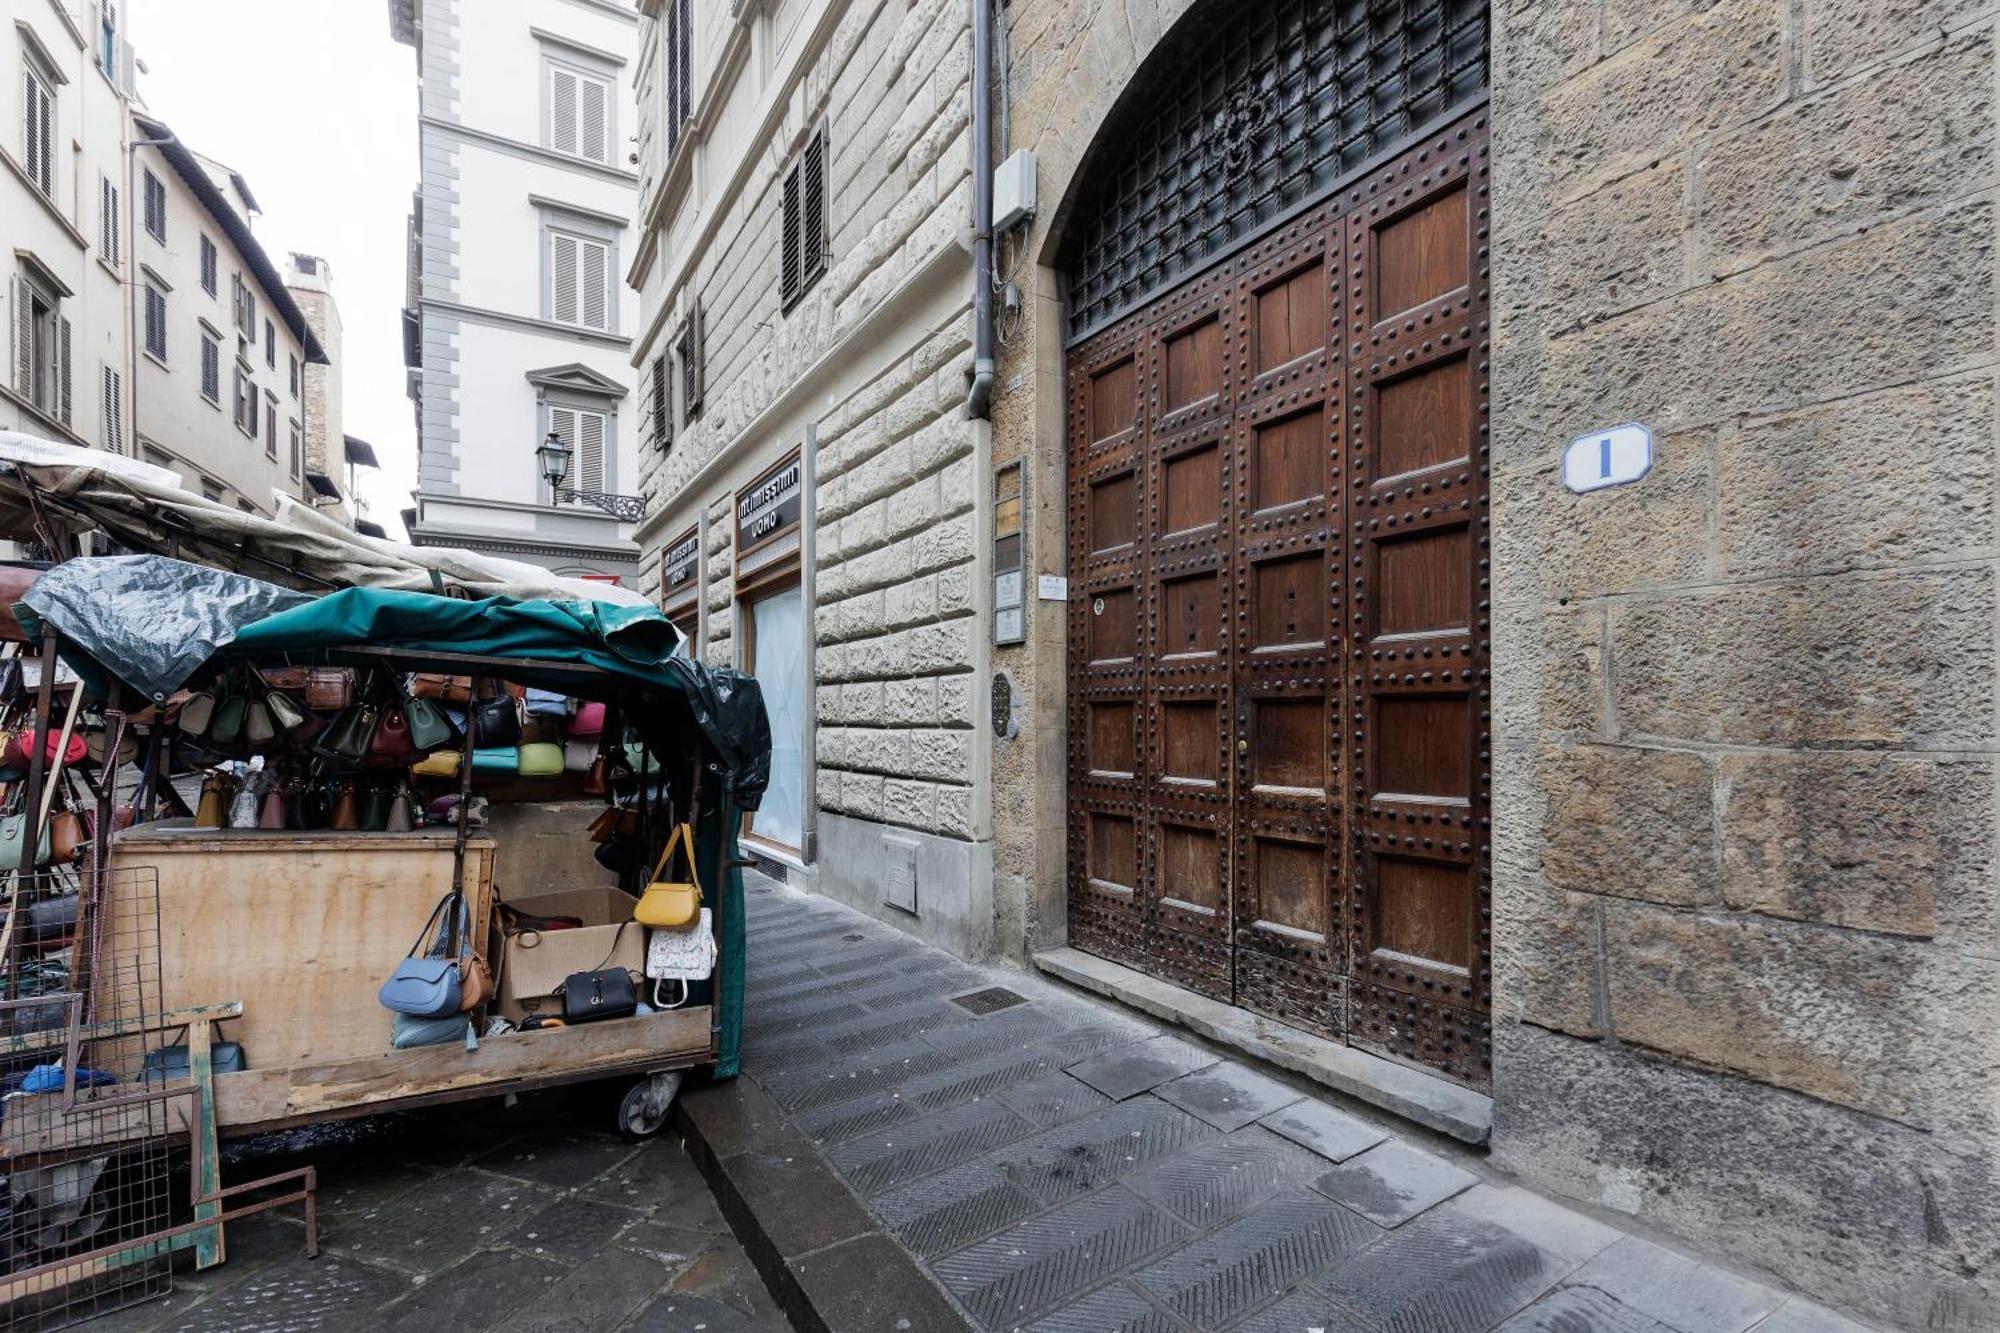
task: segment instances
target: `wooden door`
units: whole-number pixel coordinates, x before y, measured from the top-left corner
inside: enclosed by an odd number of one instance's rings
[[[1485,116],[1481,112],[1437,133],[1324,202],[1071,350],[1069,361],[1071,638],[1069,863],[1071,940],[1079,947],[1281,1020],[1484,1083],[1487,1003],[1486,238]]]

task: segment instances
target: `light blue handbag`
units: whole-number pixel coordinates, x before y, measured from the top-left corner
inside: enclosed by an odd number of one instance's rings
[[[398,1050],[463,1041],[467,1051],[477,1050],[477,1040],[470,1018],[462,1013],[446,1018],[421,1019],[397,1012],[392,1022],[392,1048]]]
[[[470,925],[466,904],[458,894],[447,894],[434,910],[412,948],[378,992],[379,1003],[398,1014],[420,1019],[442,1019],[459,1014],[463,996],[462,981],[457,959],[450,955],[448,926],[439,926],[445,912],[454,905],[459,915],[459,937],[462,942]],[[438,928],[429,956],[418,958],[417,953],[433,935],[433,927]]]

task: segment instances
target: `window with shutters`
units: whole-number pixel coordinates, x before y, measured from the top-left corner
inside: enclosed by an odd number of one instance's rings
[[[234,411],[233,418],[237,429],[254,440],[257,436],[257,417],[258,395],[252,377],[251,367],[239,358],[236,364],[234,384]]]
[[[264,333],[267,367],[273,370],[277,369],[277,348],[274,324],[267,318],[264,322]]]
[[[610,418],[604,413],[550,404],[546,406],[547,431],[552,432],[572,450],[570,470],[563,484],[564,489],[599,492],[606,491],[606,456],[610,445]],[[551,503],[556,503],[553,493],[546,496]],[[582,501],[567,501],[573,506]]]
[[[149,282],[144,288],[144,309],[143,316],[144,348],[147,355],[164,364],[168,358],[167,335],[167,300],[165,292]]]
[[[167,204],[165,187],[149,168],[143,175],[143,214],[145,230],[157,241],[164,244],[166,240],[166,220]]]
[[[119,40],[118,5],[115,0],[101,0],[99,7],[99,21],[98,64],[103,73],[115,83],[119,82]]]
[[[783,309],[789,311],[825,271],[827,258],[826,231],[826,131],[824,123],[817,128],[782,180],[781,292]]]
[[[205,292],[211,296],[218,295],[218,250],[212,240],[203,234],[200,238],[200,268],[201,284]]]
[[[289,470],[291,478],[296,481],[300,479],[302,474],[303,435],[301,423],[295,419],[289,422]]]
[[[615,268],[610,243],[550,227],[545,231],[549,280],[548,317],[556,322],[603,330],[611,328],[613,299],[610,285]]]
[[[289,377],[288,381],[290,394],[295,400],[300,396],[302,371],[300,357],[296,354],[291,354],[289,358]]]
[[[221,350],[220,335],[203,324],[200,331],[201,351],[201,393],[204,398],[219,409],[220,405],[220,360]]]
[[[650,409],[655,446],[664,452],[671,448],[674,437],[674,422],[671,398],[671,372],[668,357],[663,353],[655,356],[651,368],[650,391]]]
[[[676,352],[680,367],[682,387],[682,419],[690,424],[699,418],[703,402],[704,377],[703,312],[698,302],[682,325],[677,341]]]
[[[278,400],[275,394],[265,391],[264,412],[265,450],[268,458],[275,460],[278,456],[278,427],[279,423]]]
[[[115,267],[121,262],[121,229],[118,188],[108,176],[100,176],[100,233],[99,242],[101,258]]]
[[[202,493],[206,499],[216,502],[222,502],[224,494],[224,488],[220,483],[204,477],[201,482]]]
[[[12,280],[10,298],[11,382],[17,394],[45,417],[68,427],[72,422],[72,385],[70,355],[73,339],[71,325],[52,289],[32,276],[25,270]]]
[[[693,45],[692,0],[666,0],[662,17],[664,28],[664,106],[667,131],[667,152],[670,159],[683,135],[692,110],[692,59]]]
[[[110,365],[101,367],[101,442],[103,447],[114,452],[124,452],[124,414],[122,375]]]
[[[545,66],[548,112],[546,129],[548,146],[556,152],[609,164],[614,136],[612,82],[561,62],[547,61]]]
[[[24,56],[23,75],[23,161],[29,180],[45,196],[53,198],[55,187],[54,170],[56,131],[54,80]]]
[[[238,333],[250,344],[255,345],[257,320],[255,299],[239,272],[234,276],[232,302],[234,319]]]

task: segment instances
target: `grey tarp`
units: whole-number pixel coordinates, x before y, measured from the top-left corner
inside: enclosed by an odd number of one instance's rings
[[[28,494],[31,485],[51,519],[71,528],[101,530],[126,548],[193,559],[316,593],[349,586],[533,599],[598,601],[627,607],[650,604],[640,592],[615,585],[561,576],[539,566],[455,548],[414,546],[363,536],[289,496],[274,492],[275,519],[245,512],[185,490],[174,473],[134,459],[0,429],[0,537],[28,540],[36,536]]]

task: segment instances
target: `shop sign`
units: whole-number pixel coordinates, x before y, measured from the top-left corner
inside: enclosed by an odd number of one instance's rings
[[[690,529],[682,538],[668,547],[663,556],[665,594],[669,596],[691,589],[698,574],[699,536],[698,529]]]
[[[738,498],[738,548],[743,549],[757,545],[798,524],[801,516],[801,462],[794,457],[741,493]]]
[[[1565,484],[1572,492],[1583,493],[1637,481],[1648,475],[1653,463],[1653,439],[1651,431],[1644,425],[1632,423],[1578,437],[1570,443],[1564,453],[1563,470]]]

